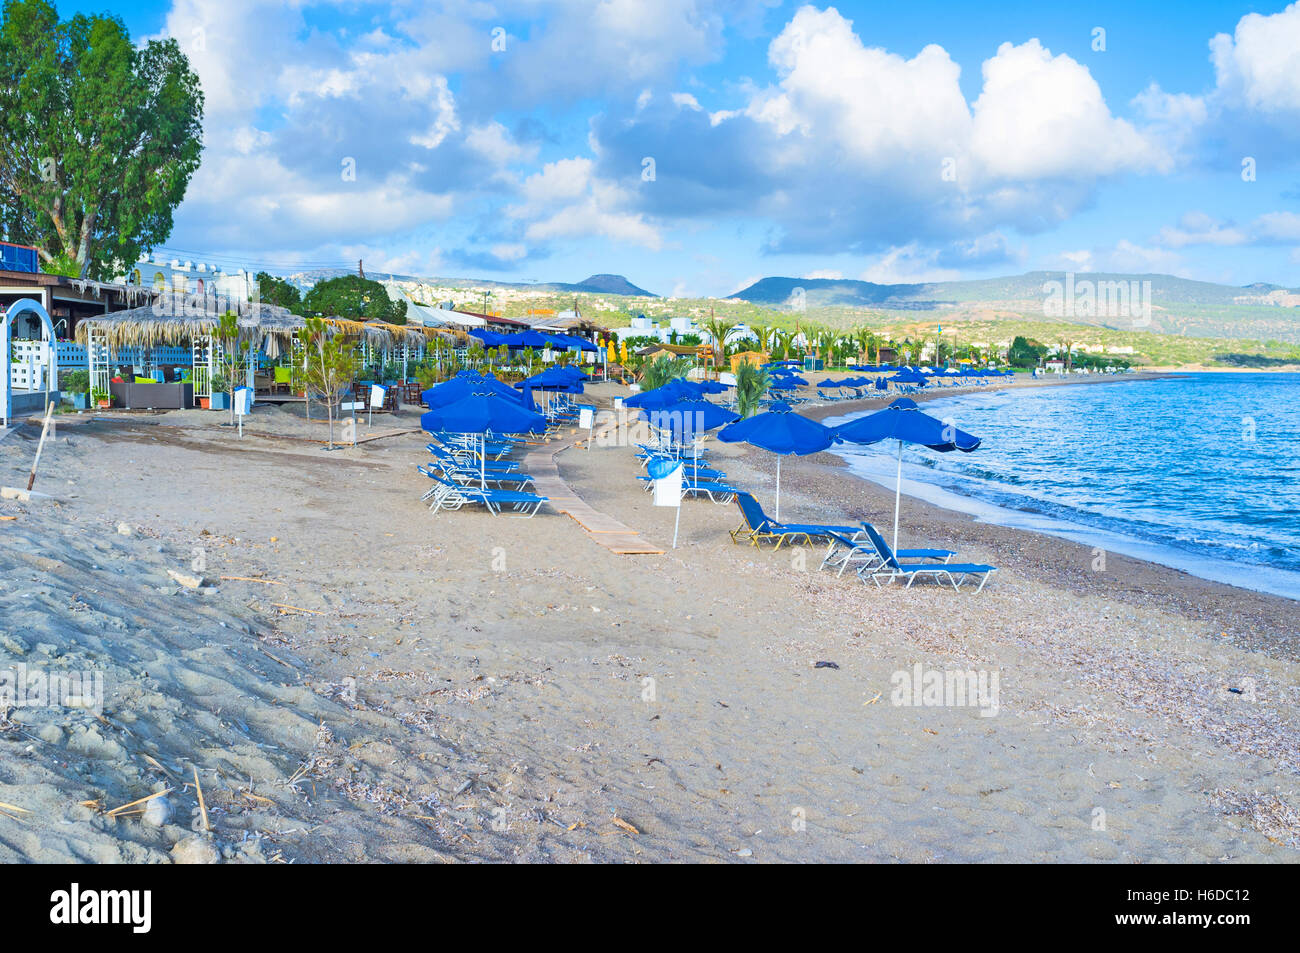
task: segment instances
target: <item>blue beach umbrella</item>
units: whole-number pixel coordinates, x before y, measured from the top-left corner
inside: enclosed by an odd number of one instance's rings
[[[522,390],[525,406],[535,406],[533,399],[533,391],[538,390],[546,392],[560,392],[580,395],[584,390],[583,384],[570,373],[566,373],[562,368],[554,367],[535,374],[513,385],[517,389]]]
[[[642,410],[641,417],[649,421],[653,426],[670,431],[674,440],[680,443],[693,439],[694,435],[739,420],[738,414],[719,405],[700,398],[682,400],[662,407]]]
[[[888,439],[898,440],[895,514],[893,545],[897,549],[900,498],[901,494],[901,454],[903,443],[911,443],[941,452],[961,451],[970,452],[980,447],[981,439],[921,411],[913,399],[899,398],[884,409],[834,428],[835,436],[842,441],[861,444],[869,444]]]
[[[546,428],[545,418],[512,399],[493,392],[478,392],[446,405],[429,411],[421,416],[421,428],[431,433],[444,432],[480,435],[483,445],[480,454],[481,481],[485,487],[485,450],[486,434],[516,434],[528,432],[544,433]]]
[[[924,386],[928,383],[927,376],[915,369],[910,367],[905,367],[898,372],[887,379],[892,382],[906,384],[916,384]]]
[[[533,375],[513,385],[517,389],[557,390],[573,393],[583,393],[583,387],[581,380],[568,373],[563,372],[560,368],[551,368]]]
[[[507,339],[505,343],[511,348],[516,349],[531,348],[546,348],[550,343],[549,337],[537,331],[530,330],[521,332],[504,335]]]
[[[781,457],[785,455],[805,455],[825,450],[838,439],[833,431],[818,422],[794,413],[787,403],[777,402],[766,412],[728,425],[719,432],[718,439],[724,442],[745,442],[777,454],[777,477],[775,518],[779,521]]]
[[[624,401],[625,406],[644,409],[651,409],[664,406],[681,400],[699,397],[701,393],[697,385],[679,378],[674,378],[659,387],[633,395]]]
[[[427,389],[421,393],[421,400],[431,411],[451,404],[477,393],[491,393],[510,398],[517,403],[523,404],[523,397],[508,386],[491,375],[479,375],[475,373],[468,373]]]
[[[483,328],[474,328],[467,332],[471,335],[480,339],[485,347],[498,347],[503,344],[507,344],[510,340],[509,336]]]

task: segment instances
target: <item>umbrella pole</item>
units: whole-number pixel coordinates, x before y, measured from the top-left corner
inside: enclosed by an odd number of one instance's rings
[[[481,488],[486,490],[485,468],[486,446],[486,433],[481,435],[481,451],[480,455],[481,475]]]
[[[897,552],[898,542],[899,512],[901,493],[901,457],[902,441],[901,438],[898,442],[896,487],[896,501],[894,525],[893,540],[893,549]]]
[[[778,455],[777,475],[776,484],[776,496],[775,517],[778,524],[780,521],[780,486],[781,464],[781,456]]]

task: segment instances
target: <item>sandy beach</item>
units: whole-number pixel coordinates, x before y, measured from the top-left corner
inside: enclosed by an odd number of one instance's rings
[[[64,416],[42,459],[37,499],[0,503],[0,670],[103,673],[103,711],[26,707],[0,712],[0,860],[212,862],[461,861],[1295,862],[1300,856],[1300,657],[1296,602],[1209,582],[1113,553],[1099,572],[1090,547],[988,524],[905,497],[901,516],[907,546],[938,545],[1001,568],[983,592],[873,586],[818,570],[822,549],[733,546],[738,507],[691,499],[682,507],[678,547],[661,556],[617,555],[592,542],[574,521],[545,508],[530,521],[466,510],[434,515],[418,500],[428,481],[413,468],[427,458],[416,407],[374,422],[373,433],[405,431],[327,454],[322,426],[289,409],[259,407],[241,439],[209,411]],[[559,474],[582,499],[667,549],[675,515],[641,491],[631,448],[599,445],[558,454]],[[823,454],[792,461],[782,472],[783,519],[891,522],[893,496]],[[997,673],[997,711],[966,705],[894,705],[898,674],[920,671]],[[719,466],[769,505],[776,462],[762,451],[710,441]],[[0,484],[23,485],[40,428],[28,424],[0,440]],[[624,389],[602,384],[588,391],[603,406]],[[840,415],[856,408],[845,401],[807,412]]]

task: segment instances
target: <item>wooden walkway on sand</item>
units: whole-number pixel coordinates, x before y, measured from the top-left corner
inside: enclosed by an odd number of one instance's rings
[[[617,554],[640,554],[653,555],[664,554],[664,550],[641,539],[639,532],[628,527],[610,516],[595,509],[580,498],[559,475],[555,455],[575,445],[581,438],[579,434],[560,441],[533,449],[525,456],[523,470],[534,477],[535,492],[547,498],[550,506],[575,520],[594,541]]]

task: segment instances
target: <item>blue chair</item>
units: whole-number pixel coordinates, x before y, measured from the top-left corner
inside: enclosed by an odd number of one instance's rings
[[[741,510],[744,521],[738,529],[730,533],[733,544],[745,539],[758,548],[763,540],[776,540],[776,550],[788,540],[803,538],[808,544],[815,538],[824,538],[832,532],[850,535],[857,531],[855,527],[814,524],[783,524],[767,516],[758,502],[750,493],[736,492],[734,497]]]
[[[851,536],[836,532],[826,533],[829,543],[827,552],[818,570],[838,567],[836,575],[841,577],[847,568],[853,566],[859,575],[881,566],[882,561],[876,546],[868,539],[864,539],[865,529]],[[905,559],[933,559],[946,563],[954,556],[955,552],[939,549],[911,549],[896,551],[895,556]]]
[[[930,563],[905,563],[900,561],[876,529],[868,524],[863,524],[863,529],[875,547],[880,558],[880,565],[873,569],[859,572],[860,576],[869,576],[878,587],[882,576],[890,583],[897,578],[906,578],[908,589],[916,579],[924,576],[933,578],[938,582],[948,581],[957,591],[969,576],[980,576],[980,582],[976,592],[981,591],[996,567],[980,564]]]

